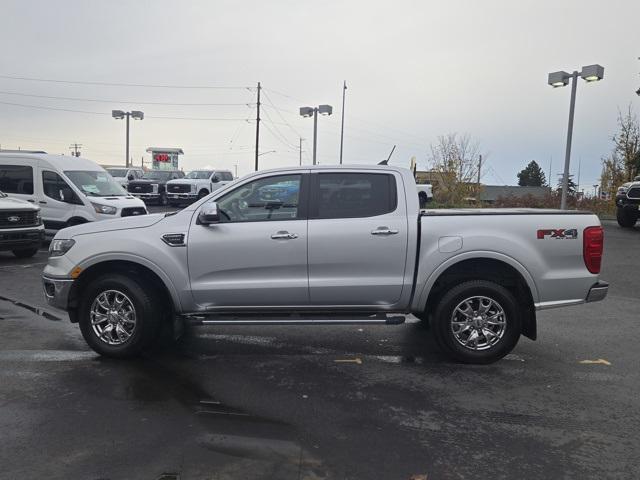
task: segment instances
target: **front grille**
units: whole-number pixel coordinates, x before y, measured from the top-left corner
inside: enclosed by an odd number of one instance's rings
[[[0,228],[15,228],[29,226],[34,226],[38,225],[37,216],[37,211],[22,211],[0,211]]]
[[[187,184],[169,184],[167,187],[168,192],[171,193],[189,193],[191,190],[191,185]]]
[[[150,193],[154,190],[151,184],[137,184],[133,183],[135,184],[129,184],[128,187],[128,191],[131,193]]]
[[[631,188],[630,188],[628,192],[627,193],[627,197],[631,199],[640,199],[640,186],[635,186]]]
[[[128,208],[123,208],[122,211],[121,215],[122,217],[135,216],[144,215],[148,213],[144,207],[130,207]]]

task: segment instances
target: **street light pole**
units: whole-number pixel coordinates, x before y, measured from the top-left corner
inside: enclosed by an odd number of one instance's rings
[[[314,121],[313,142],[313,165],[316,165],[317,161],[316,159],[317,143],[317,123],[318,109],[314,107]]]
[[[128,168],[129,166],[129,130],[130,112],[126,112],[126,150],[125,167]]]
[[[569,116],[566,146],[564,169],[562,184],[561,204],[560,206],[561,210],[565,210],[567,203],[568,180],[570,167],[570,160],[572,141],[573,126],[574,120],[575,104],[577,84],[577,80],[579,72],[575,70],[571,76],[572,79]]]
[[[313,116],[314,120],[313,148],[313,165],[317,165],[317,159],[316,155],[317,147],[317,125],[318,113],[327,116],[332,114],[332,106],[328,105],[320,105],[317,107],[300,107],[300,115],[304,117],[309,117]]]
[[[576,94],[578,75],[588,83],[598,81],[602,79],[604,75],[604,68],[597,64],[582,67],[581,71],[574,71],[570,74],[564,71],[551,72],[548,76],[548,84],[554,88],[565,87],[571,80],[571,91],[567,138],[564,169],[562,181],[561,203],[560,207],[563,211],[567,206],[568,181],[570,166],[570,161]]]

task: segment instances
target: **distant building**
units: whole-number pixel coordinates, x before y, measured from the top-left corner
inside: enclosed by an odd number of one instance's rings
[[[511,197],[514,198],[521,198],[531,196],[538,199],[542,199],[551,193],[551,189],[547,187],[521,186],[509,186],[487,185],[482,185],[480,196],[480,201],[482,202],[491,204],[496,202],[500,197],[505,198]]]

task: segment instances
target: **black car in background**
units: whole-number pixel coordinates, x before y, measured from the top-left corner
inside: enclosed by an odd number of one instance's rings
[[[170,180],[184,178],[184,172],[177,170],[152,170],[144,173],[142,179],[130,180],[127,187],[129,193],[134,196],[141,199],[146,203],[156,203],[160,205],[166,205],[168,202],[166,194],[166,183]]]

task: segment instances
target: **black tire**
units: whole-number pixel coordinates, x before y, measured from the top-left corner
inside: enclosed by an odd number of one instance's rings
[[[203,198],[208,195],[209,195],[209,191],[205,189],[203,189],[199,191],[198,196],[198,200],[202,199]]]
[[[18,249],[12,250],[13,255],[17,257],[18,258],[30,258],[36,255],[39,249],[40,248],[34,247],[32,248]]]
[[[632,228],[635,224],[638,218],[638,214],[636,212],[624,210],[626,209],[619,207],[618,206],[616,214],[617,221],[620,226],[624,228]]]
[[[66,227],[70,227],[83,224],[88,222],[85,219],[81,218],[74,217],[67,221]]]
[[[101,276],[91,281],[84,291],[78,310],[79,325],[84,339],[93,350],[104,356],[115,358],[129,358],[138,355],[151,345],[157,336],[158,324],[163,317],[162,303],[153,291],[137,280],[121,273],[114,273]],[[136,322],[127,340],[117,345],[111,345],[100,338],[91,326],[91,309],[94,302],[102,293],[111,290],[115,290],[127,296],[133,305]]]
[[[519,339],[522,327],[522,321],[517,301],[513,294],[502,286],[490,281],[482,280],[471,280],[456,286],[443,295],[436,308],[433,317],[432,327],[437,342],[444,351],[455,360],[463,363],[482,364],[492,363],[502,358],[514,349]],[[479,349],[473,349],[473,343],[479,348],[478,340],[468,342],[470,346],[465,346],[461,343],[464,339],[459,340],[454,333],[452,323],[452,318],[457,307],[466,300],[475,297],[482,297],[490,300],[503,310],[503,316],[497,319],[504,319],[504,326],[501,335],[495,341],[483,333],[479,335],[478,331],[490,330],[493,332],[500,331],[500,326],[486,324],[484,319],[476,317],[481,325],[472,324],[460,326],[460,330],[467,328],[460,336],[464,337],[467,331],[473,331],[466,337],[469,341],[475,329],[476,338],[483,338],[483,343],[490,342]],[[474,302],[480,300],[471,300],[472,306],[480,304]],[[457,314],[456,318],[461,319],[466,317]],[[490,314],[499,310],[489,310]],[[487,299],[481,301],[489,303]]]

